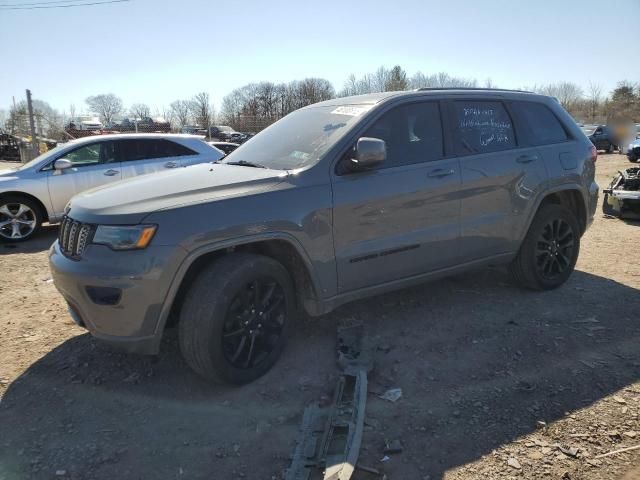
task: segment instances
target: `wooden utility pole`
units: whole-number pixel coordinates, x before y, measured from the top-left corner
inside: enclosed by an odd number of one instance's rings
[[[39,144],[37,140],[35,125],[33,109],[32,102],[31,93],[29,89],[27,89],[26,92],[29,121],[31,133],[31,138],[33,157],[34,158],[39,155]]]

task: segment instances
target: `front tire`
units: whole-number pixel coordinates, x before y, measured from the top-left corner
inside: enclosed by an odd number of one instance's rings
[[[517,283],[527,288],[538,290],[548,290],[556,288],[565,283],[573,271],[579,254],[580,244],[580,228],[574,214],[564,206],[553,204],[548,204],[540,208],[533,221],[516,257],[510,265],[510,271]]]
[[[181,351],[189,366],[203,377],[216,383],[244,384],[253,381],[266,373],[278,359],[285,346],[291,325],[296,313],[294,288],[287,270],[275,260],[259,255],[240,253],[232,253],[214,262],[203,270],[195,280],[186,296],[180,313],[179,328],[179,342]]]
[[[43,214],[40,205],[36,202],[28,197],[16,196],[7,196],[0,198],[0,239],[10,242],[20,242],[25,241],[35,236],[40,229],[43,221]]]

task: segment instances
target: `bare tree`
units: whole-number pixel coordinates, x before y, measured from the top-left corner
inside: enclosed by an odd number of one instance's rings
[[[193,97],[190,102],[190,107],[192,115],[198,125],[208,128],[211,122],[210,99],[209,94],[205,92],[200,92]]]
[[[74,119],[76,115],[76,109],[75,104],[71,103],[69,107],[69,113],[70,119]]]
[[[344,97],[346,96],[357,95],[357,81],[356,77],[352,72],[347,78],[344,84],[343,90],[339,94],[339,96]]]
[[[150,117],[150,107],[143,103],[136,103],[131,106],[129,110],[129,114],[135,119],[141,119]]]
[[[595,122],[595,118],[599,109],[602,98],[602,87],[600,84],[596,84],[590,81],[588,87],[588,102],[590,118],[591,122]]]
[[[578,105],[579,101],[582,99],[583,95],[582,89],[578,85],[568,82],[561,82],[559,83],[551,84],[541,88],[541,93],[557,98],[560,103],[568,112],[572,113]]]
[[[485,80],[485,85],[484,83],[485,88],[491,89],[498,88],[497,86],[490,77],[487,77]]]
[[[91,111],[99,116],[102,122],[109,124],[113,122],[115,116],[121,113],[123,109],[123,104],[121,99],[112,93],[107,94],[101,94],[88,97],[85,101]]]
[[[172,102],[169,107],[170,109],[172,120],[176,122],[180,128],[187,124],[189,120],[190,110],[190,102],[185,100],[177,100]]]
[[[384,66],[380,66],[372,76],[373,83],[372,81],[373,92],[381,92],[385,91],[385,87],[389,81],[391,73],[389,69],[388,71]]]

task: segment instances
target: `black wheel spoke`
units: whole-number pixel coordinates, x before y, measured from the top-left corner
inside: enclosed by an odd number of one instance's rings
[[[252,335],[249,350],[245,364],[245,368],[247,368],[250,366],[252,357],[254,351],[254,347],[256,339],[256,335]]]
[[[261,299],[259,304],[259,308],[263,311],[265,311],[267,307],[268,307],[272,300],[276,289],[276,283],[274,282],[269,285]]]
[[[252,284],[251,288],[253,292],[252,303],[253,309],[258,309],[260,304],[260,293],[261,289],[260,286],[260,282],[256,281],[255,280]]]
[[[238,336],[243,334],[244,332],[245,334],[245,328],[240,328],[236,330],[222,335],[225,338],[230,338]]]
[[[264,316],[268,318],[280,307],[283,302],[283,297],[279,296],[279,297],[275,298],[271,303],[264,311]]]
[[[243,336],[238,344],[237,348],[235,352],[231,358],[231,363],[235,363],[242,352],[246,344],[246,341],[247,337]]]

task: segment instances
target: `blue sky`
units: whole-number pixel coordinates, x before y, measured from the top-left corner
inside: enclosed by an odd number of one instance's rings
[[[200,0],[135,0],[125,3],[56,9],[0,11],[0,49],[5,67],[0,70],[0,109],[9,107],[13,95],[24,99],[24,88],[30,88],[35,96],[64,111],[73,102],[80,113],[87,95],[115,92],[127,105],[141,101],[155,108],[206,90],[219,108],[222,97],[237,86],[263,80],[278,82],[313,76],[328,78],[339,91],[350,72],[359,76],[383,65],[390,67],[399,63],[410,75],[419,70],[426,74],[444,71],[456,76],[484,79],[490,76],[499,87],[513,88],[566,80],[585,86],[591,81],[602,85],[607,92],[620,80],[640,81],[638,38],[640,0],[618,0],[604,3],[593,0],[539,0],[535,1],[481,0],[409,0],[355,2],[328,0],[317,2],[295,0],[219,2]],[[0,5],[32,3],[37,0],[0,0]]]

